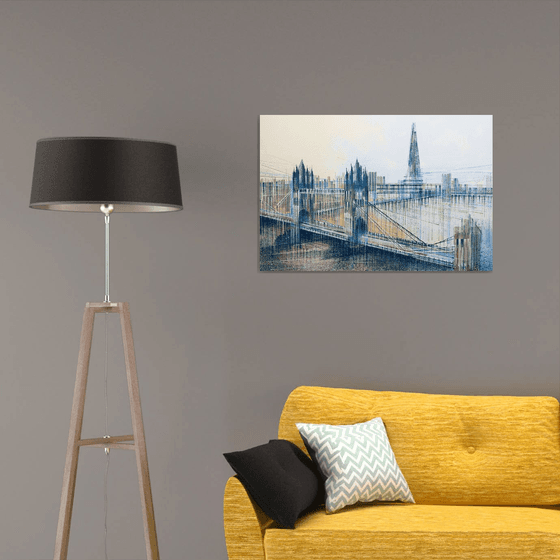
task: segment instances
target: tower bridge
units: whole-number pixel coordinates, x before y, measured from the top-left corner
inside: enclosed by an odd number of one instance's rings
[[[262,217],[290,224],[294,242],[299,243],[301,230],[340,240],[383,250],[452,268],[454,264],[453,249],[449,242],[429,245],[389,216],[377,205],[369,201],[369,191],[363,187],[355,190],[353,182],[344,189],[298,189],[293,182],[282,181],[273,183],[261,183],[260,212]]]

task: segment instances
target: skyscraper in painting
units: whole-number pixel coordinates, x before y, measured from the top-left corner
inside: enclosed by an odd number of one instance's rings
[[[421,172],[416,126],[413,122],[410,143],[408,162],[408,170],[404,182],[405,186],[420,188],[423,183],[422,170]]]

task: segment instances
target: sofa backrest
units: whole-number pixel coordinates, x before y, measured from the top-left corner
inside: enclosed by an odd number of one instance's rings
[[[551,397],[458,396],[308,387],[298,387],[289,395],[282,413],[279,428],[279,438],[290,440],[306,452],[295,423],[354,424],[380,416],[384,422],[393,451],[417,503],[431,504],[484,505],[560,505],[560,409],[558,401]]]

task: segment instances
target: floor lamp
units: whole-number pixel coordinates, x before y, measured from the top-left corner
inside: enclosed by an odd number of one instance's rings
[[[135,451],[140,490],[145,540],[148,560],[159,560],[159,555],[146,448],[129,308],[128,303],[111,302],[109,294],[109,226],[111,212],[168,212],[182,209],[182,201],[176,147],[168,143],[116,138],[70,137],[42,139],[37,142],[30,206],[37,209],[103,213],[105,225],[105,297],[103,302],[87,303],[84,310],[76,379],[73,400],[54,556],[54,560],[66,560],[67,556],[79,452],[85,446],[103,448],[107,456],[111,448],[125,449]],[[102,438],[81,439],[82,425],[95,313],[117,313],[120,317],[133,431],[132,435],[110,436],[106,433]]]

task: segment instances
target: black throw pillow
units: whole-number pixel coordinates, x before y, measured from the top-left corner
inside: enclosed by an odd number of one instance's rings
[[[300,515],[324,503],[324,486],[315,465],[295,444],[286,440],[270,440],[269,443],[238,452],[224,453],[224,456],[250,495],[266,514],[282,526],[293,529],[295,522]]]

